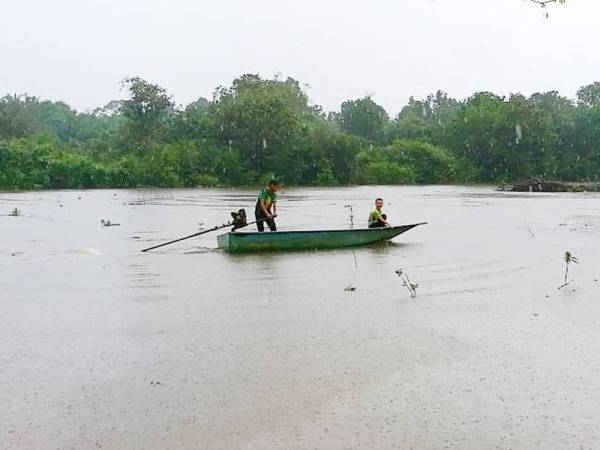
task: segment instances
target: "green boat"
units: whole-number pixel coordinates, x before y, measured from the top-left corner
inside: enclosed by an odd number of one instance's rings
[[[389,240],[413,228],[426,223],[419,223],[382,228],[367,228],[359,229],[299,231],[255,232],[234,231],[217,236],[218,246],[226,252],[235,253],[284,250],[304,250],[327,249],[359,246]]]

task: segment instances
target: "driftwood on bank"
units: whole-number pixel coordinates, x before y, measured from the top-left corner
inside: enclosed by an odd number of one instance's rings
[[[502,185],[497,189],[501,191],[524,192],[579,192],[600,191],[600,183],[567,183],[552,181],[546,181],[538,179],[531,179],[512,184]]]

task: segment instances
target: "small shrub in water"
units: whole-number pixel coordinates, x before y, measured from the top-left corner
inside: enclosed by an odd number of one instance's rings
[[[403,269],[399,269],[394,272],[401,278],[403,286],[404,286],[408,289],[410,293],[412,298],[416,297],[416,290],[418,286],[418,284],[416,283],[412,283]]]
[[[566,265],[565,268],[564,283],[560,286],[557,288],[560,289],[568,285],[568,281],[567,280],[568,276],[568,272],[570,263],[574,263],[579,264],[578,261],[577,257],[573,256],[569,251],[566,251],[563,257],[564,260]]]

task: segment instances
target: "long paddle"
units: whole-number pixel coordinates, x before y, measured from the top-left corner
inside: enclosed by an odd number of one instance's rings
[[[232,213],[234,220],[225,224],[220,225],[212,228],[183,237],[164,243],[163,243],[147,248],[141,250],[142,252],[146,252],[157,248],[165,246],[184,240],[191,238],[227,227],[234,226],[234,230],[245,227],[249,225],[264,221],[269,219],[266,218],[255,221],[248,223],[245,222],[245,212],[244,215],[244,220],[240,223],[234,213]]]

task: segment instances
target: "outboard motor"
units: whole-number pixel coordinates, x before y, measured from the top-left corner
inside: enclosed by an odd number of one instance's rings
[[[245,209],[239,209],[238,212],[231,212],[231,215],[233,219],[232,223],[233,227],[232,231],[234,231],[239,228],[245,227],[247,225],[247,221]]]

